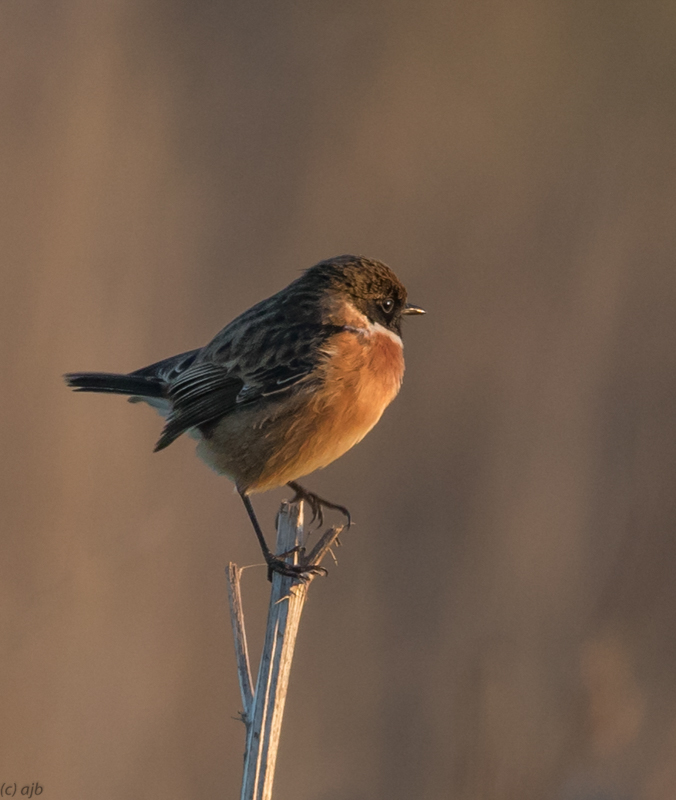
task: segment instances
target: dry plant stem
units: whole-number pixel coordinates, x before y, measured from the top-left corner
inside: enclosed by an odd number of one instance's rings
[[[308,571],[293,577],[273,573],[271,593],[265,638],[255,691],[252,698],[249,666],[239,584],[241,571],[232,563],[228,571],[230,605],[247,736],[241,800],[270,800],[283,714],[298,626],[310,583],[318,573],[309,569],[313,565],[317,565],[338,537],[341,529],[332,529],[323,535],[308,557],[303,557],[297,550],[286,557],[287,563],[308,565]],[[296,504],[283,503],[278,518],[276,553],[280,554],[290,552],[302,544],[303,502]]]
[[[252,680],[242,605],[240,584],[241,570],[234,563],[230,563],[228,569],[228,592],[238,671],[238,676],[243,705],[242,717],[248,729],[250,723],[253,698]]]

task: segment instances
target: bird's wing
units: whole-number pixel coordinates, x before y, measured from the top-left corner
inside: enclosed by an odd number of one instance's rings
[[[309,387],[322,380],[317,368],[325,357],[327,340],[345,328],[307,317],[289,325],[286,318],[278,319],[278,308],[270,299],[254,307],[227,326],[201,351],[187,353],[146,368],[160,372],[165,383],[165,393],[172,407],[155,450],[163,449],[188,429],[209,424],[245,406],[267,402],[291,391],[302,383]]]
[[[163,449],[188,429],[208,424],[221,418],[243,406],[263,401],[267,398],[289,391],[300,382],[312,376],[314,365],[306,360],[296,359],[284,364],[279,363],[249,371],[243,375],[239,371],[211,361],[206,361],[194,364],[180,374],[167,387],[167,396],[171,404],[171,411],[155,450]]]
[[[170,383],[189,368],[194,363],[197,356],[200,352],[199,348],[174,356],[170,357],[130,373],[131,376],[135,376],[158,380],[166,384]]]
[[[243,385],[241,378],[231,374],[222,366],[207,361],[189,367],[175,378],[166,388],[166,393],[171,405],[171,409],[161,436],[155,447],[155,451],[165,448],[183,433],[191,428],[208,423],[232,411],[235,406],[237,396]]]

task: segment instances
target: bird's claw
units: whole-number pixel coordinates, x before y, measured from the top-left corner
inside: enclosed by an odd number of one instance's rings
[[[266,561],[268,569],[268,580],[271,581],[273,573],[277,573],[283,576],[302,580],[307,579],[312,576],[325,576],[329,573],[325,568],[315,564],[306,563],[303,558],[299,564],[290,564],[282,558],[302,548],[293,548],[293,550],[279,556],[272,555],[266,556]]]
[[[287,485],[294,490],[295,494],[291,501],[293,504],[302,500],[307,502],[312,512],[311,524],[317,521],[317,527],[322,527],[324,522],[323,508],[326,507],[337,511],[345,516],[347,523],[347,528],[350,528],[352,522],[349,510],[345,507],[331,502],[320,497],[314,493],[307,490],[295,482],[291,482]]]

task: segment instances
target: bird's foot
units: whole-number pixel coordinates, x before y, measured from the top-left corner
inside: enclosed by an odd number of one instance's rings
[[[348,529],[351,525],[351,516],[349,510],[345,507],[331,502],[320,497],[316,494],[307,490],[294,481],[287,483],[287,485],[294,490],[295,494],[291,501],[293,503],[303,500],[307,502],[312,512],[312,516],[311,523],[317,520],[319,528],[323,526],[324,519],[323,508],[329,508],[337,511],[345,516]]]
[[[284,557],[290,555],[294,552],[302,551],[304,554],[304,548],[293,548],[293,550],[283,554],[276,556],[271,553],[266,555],[266,561],[268,569],[268,580],[271,581],[273,573],[277,573],[283,576],[288,577],[305,580],[318,575],[325,576],[329,573],[327,570],[317,564],[308,563],[303,556],[299,564],[291,564],[285,561]]]

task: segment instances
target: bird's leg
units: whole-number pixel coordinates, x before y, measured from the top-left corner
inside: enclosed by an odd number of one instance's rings
[[[331,508],[343,514],[346,517],[348,529],[351,524],[351,516],[349,511],[346,507],[332,503],[305,489],[296,482],[292,481],[286,484],[295,491],[295,495],[291,502],[296,502],[300,500],[305,500],[309,505],[313,514],[311,522],[317,520],[320,528],[323,524],[323,507]]]
[[[289,577],[297,577],[312,570],[312,568],[301,564],[297,565],[289,564],[282,559],[293,551],[285,553],[280,556],[274,555],[268,546],[257,519],[251,502],[247,494],[242,491],[237,490],[244,504],[257,537],[268,568],[268,580],[272,581],[272,573],[276,572]],[[317,568],[318,573],[323,568]]]

